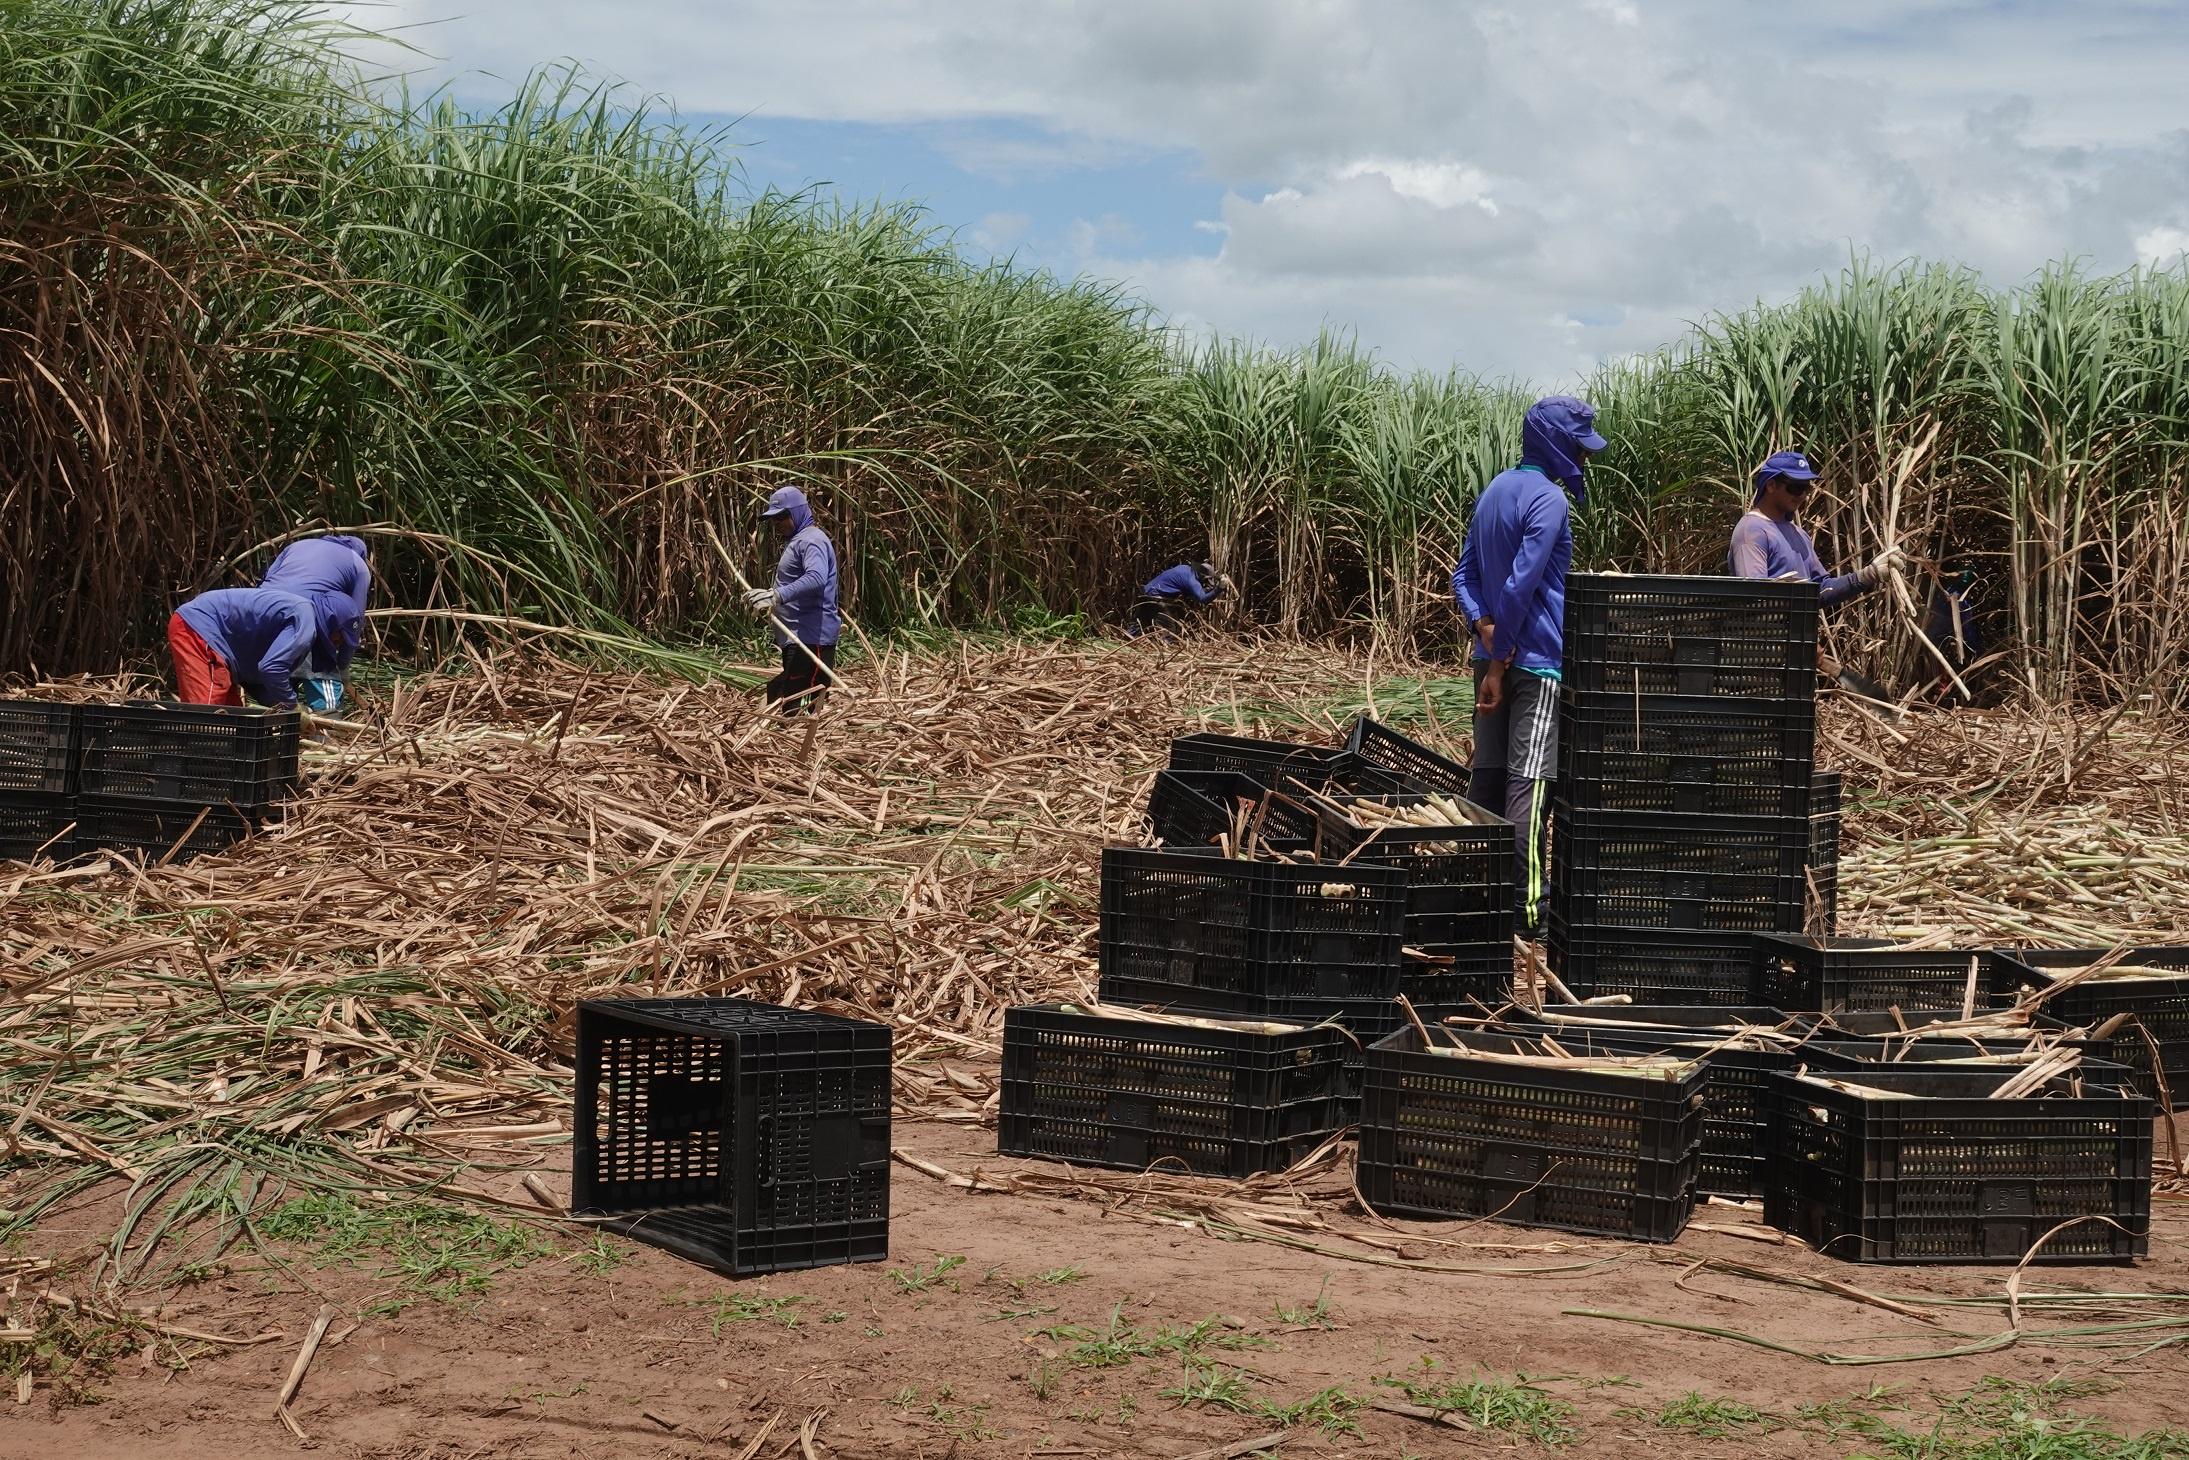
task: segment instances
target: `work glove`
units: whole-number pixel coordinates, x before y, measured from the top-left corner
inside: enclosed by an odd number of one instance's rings
[[[1857,571],[1857,580],[1863,587],[1873,587],[1882,582],[1888,574],[1896,575],[1903,571],[1907,564],[1906,554],[1896,546],[1887,549],[1871,562]]]
[[[780,601],[778,592],[771,588],[755,588],[747,591],[743,597],[747,606],[756,612],[765,614],[772,613]]]
[[[1227,595],[1236,595],[1236,586],[1228,574],[1217,574],[1215,586],[1219,593]]]

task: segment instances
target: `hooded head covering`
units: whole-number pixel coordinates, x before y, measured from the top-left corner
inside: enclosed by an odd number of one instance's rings
[[[328,535],[320,540],[328,543],[347,548],[361,558],[369,558],[367,544],[358,537],[346,535]]]
[[[803,530],[812,524],[813,519],[811,509],[803,492],[795,486],[784,486],[772,493],[762,515],[765,520],[787,516],[794,533]]]
[[[1604,450],[1608,443],[1594,430],[1595,408],[1578,398],[1560,395],[1542,398],[1525,412],[1522,431],[1522,464],[1535,467],[1566,486],[1579,501],[1583,496],[1583,466],[1586,454]]]
[[[362,620],[352,599],[344,593],[314,588],[305,594],[314,607],[318,637],[323,648],[332,656],[343,650],[354,650],[360,645]]]
[[[1803,453],[1789,450],[1773,453],[1754,476],[1754,495],[1759,498],[1770,481],[1777,476],[1799,481],[1815,480],[1819,476]]]

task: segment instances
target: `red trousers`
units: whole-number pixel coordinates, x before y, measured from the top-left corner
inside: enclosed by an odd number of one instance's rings
[[[233,680],[229,667],[177,613],[171,616],[167,628],[167,636],[174,663],[180,701],[189,704],[241,706],[244,702],[242,693]]]

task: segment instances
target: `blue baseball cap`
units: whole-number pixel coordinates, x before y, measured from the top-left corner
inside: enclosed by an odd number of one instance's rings
[[[1776,477],[1799,481],[1815,480],[1819,476],[1803,453],[1789,450],[1773,453],[1754,476],[1754,489],[1759,496],[1769,481]]]

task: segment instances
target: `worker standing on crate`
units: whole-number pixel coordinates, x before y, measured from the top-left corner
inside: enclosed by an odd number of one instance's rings
[[[1133,608],[1130,634],[1135,637],[1154,631],[1173,631],[1182,624],[1185,612],[1190,608],[1203,608],[1231,590],[1230,580],[1215,571],[1212,562],[1203,561],[1198,564],[1179,563],[1161,572],[1144,586]]]
[[[1811,537],[1796,518],[1818,474],[1801,451],[1781,451],[1770,456],[1755,475],[1753,504],[1739,519],[1732,532],[1728,569],[1733,576],[1751,579],[1801,578],[1818,584],[1820,608],[1869,592],[1905,566],[1906,556],[1895,546],[1850,574],[1830,576],[1817,554]]]
[[[773,492],[762,515],[786,542],[771,587],[748,590],[746,604],[769,618],[773,637],[781,650],[782,670],[765,686],[764,700],[791,715],[814,709],[831,680],[841,622],[838,604],[838,564],[835,549],[826,534],[816,525],[807,499],[799,488],[787,486]]]
[[[301,694],[311,709],[330,712],[339,709],[345,696],[347,670],[359,646],[371,582],[368,549],[363,540],[353,536],[331,535],[292,542],[275,557],[260,585],[303,596],[313,604],[318,622],[307,675]]]
[[[1576,397],[1551,396],[1534,403],[1523,418],[1521,463],[1494,478],[1478,498],[1451,583],[1474,643],[1474,747],[1468,794],[1475,803],[1503,811],[1514,824],[1519,864],[1519,930],[1531,939],[1540,932],[1548,876],[1543,837],[1551,783],[1556,776],[1559,684],[1563,662],[1563,617],[1566,581],[1572,558],[1571,502],[1583,501],[1585,462],[1607,444],[1594,428],[1595,409]]]
[[[294,593],[261,587],[211,590],[185,602],[171,615],[167,631],[181,701],[188,704],[241,706],[245,690],[260,704],[288,709],[298,706],[293,680],[306,665],[318,630],[316,610],[310,600]]]

